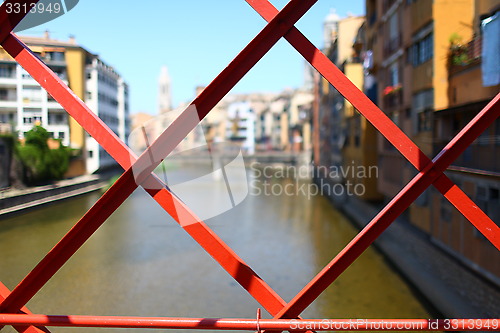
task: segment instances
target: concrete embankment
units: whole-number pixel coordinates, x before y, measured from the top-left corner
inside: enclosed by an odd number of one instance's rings
[[[10,214],[20,213],[25,210],[63,200],[67,199],[98,190],[108,185],[108,181],[96,175],[86,175],[56,182],[56,183],[48,185],[23,189],[10,189],[0,192],[0,217],[4,217]]]
[[[445,318],[500,318],[500,288],[461,263],[434,243],[430,237],[413,226],[402,216],[389,226],[375,242],[374,244],[429,303]],[[354,196],[329,196],[335,206],[346,214],[360,229],[365,227],[378,213],[381,208],[363,201]],[[316,179],[314,181],[321,187],[328,181]]]

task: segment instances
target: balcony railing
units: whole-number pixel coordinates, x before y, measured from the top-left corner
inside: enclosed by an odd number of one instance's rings
[[[5,102],[16,102],[17,100],[17,96],[5,95],[0,95],[0,101]]]
[[[384,56],[387,57],[391,55],[401,48],[402,44],[402,36],[401,34],[396,37],[392,39],[389,40],[384,46]]]
[[[480,137],[470,146],[466,149],[464,153],[458,157],[452,165],[454,167],[464,168],[470,170],[476,170],[481,173],[486,173],[491,172],[496,173],[500,173],[500,159],[498,159],[500,152],[500,137],[496,136],[497,137]],[[445,139],[438,139],[434,145],[434,151],[438,151],[446,144]]]
[[[476,37],[466,44],[462,45],[453,45],[450,47],[449,60],[449,71],[450,75],[455,74],[478,64],[481,62],[482,44],[482,36]]]
[[[403,102],[403,90],[400,86],[395,88],[393,87],[386,87],[386,90],[384,91],[383,102],[384,109],[386,112],[391,111],[398,109],[402,106]],[[392,88],[393,89],[389,92],[388,88]]]

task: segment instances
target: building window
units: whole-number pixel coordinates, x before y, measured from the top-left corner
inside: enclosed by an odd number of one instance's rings
[[[432,88],[428,90],[421,91],[413,95],[413,102],[412,106],[413,112],[416,118],[415,119],[416,128],[415,129],[416,132],[428,131],[432,130],[432,111],[434,107],[434,93]]]
[[[56,61],[63,61],[65,60],[65,56],[64,52],[51,52],[50,54],[51,60]]]
[[[0,100],[4,101],[8,100],[8,93],[7,89],[0,89]]]
[[[7,123],[16,124],[17,122],[16,114],[12,113],[7,113],[3,114],[0,114],[0,123]]]
[[[396,11],[390,16],[389,21],[389,37],[391,42],[398,39],[399,37],[399,31],[398,12]]]
[[[41,87],[24,87],[22,92],[23,96],[23,100],[25,103],[34,102],[41,102],[42,98],[42,94]]]
[[[432,115],[430,111],[424,111],[418,113],[417,124],[418,132],[430,131],[432,128],[432,123],[431,118],[432,120]]]
[[[414,67],[416,67],[432,59],[433,57],[433,34],[431,33],[426,36],[413,44],[411,48],[411,60]]]
[[[0,64],[0,77],[7,78],[11,78],[15,77],[15,66],[7,64]]]
[[[66,125],[67,123],[67,119],[66,114],[58,113],[49,113],[48,116],[48,121],[49,125]]]
[[[396,87],[400,82],[399,79],[399,69],[398,62],[396,61],[391,65],[389,69],[390,73],[390,86]]]

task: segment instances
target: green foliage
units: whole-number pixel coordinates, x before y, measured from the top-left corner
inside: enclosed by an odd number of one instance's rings
[[[61,179],[69,166],[69,161],[71,150],[61,144],[58,149],[50,149],[47,142],[51,135],[42,126],[35,126],[33,129],[26,133],[25,137],[26,141],[24,146],[19,146],[17,150],[18,155],[25,169],[25,177],[28,184],[32,185],[53,180]]]
[[[50,159],[49,163],[51,166],[51,177],[54,179],[62,179],[69,167],[70,153],[72,152],[61,144],[58,149],[51,150]]]
[[[449,39],[450,44],[449,53],[449,57],[451,64],[456,66],[461,65],[467,65],[470,61],[468,54],[468,49],[467,45],[463,45],[462,41],[462,37],[457,33],[453,33]]]
[[[32,145],[39,148],[40,149],[44,150],[48,150],[49,148],[47,142],[50,138],[50,134],[49,133],[46,129],[41,126],[34,126],[32,129],[25,134],[26,145]]]
[[[462,43],[462,39],[463,39],[458,33],[454,32],[454,34],[453,32],[449,38],[449,42],[452,46],[455,45],[461,45]]]

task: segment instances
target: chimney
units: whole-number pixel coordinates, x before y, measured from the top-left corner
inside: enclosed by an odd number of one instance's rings
[[[76,39],[74,35],[70,35],[69,38],[69,43],[76,45]]]
[[[50,34],[49,30],[45,30],[44,34],[44,38],[48,40],[50,39]]]

